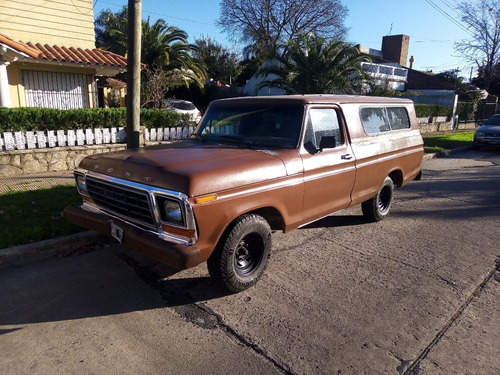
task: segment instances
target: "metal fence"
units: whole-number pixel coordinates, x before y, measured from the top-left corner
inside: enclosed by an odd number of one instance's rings
[[[457,113],[460,123],[474,123],[478,124],[484,121],[493,115],[496,111],[497,103],[492,103],[480,102],[476,104],[472,102],[458,102]]]

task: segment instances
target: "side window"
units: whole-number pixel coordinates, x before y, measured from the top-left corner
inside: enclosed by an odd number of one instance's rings
[[[364,128],[367,134],[376,134],[381,132],[390,131],[389,121],[385,109],[386,108],[361,108],[360,115],[361,113],[361,120]]]
[[[360,110],[361,121],[366,133],[369,134],[376,134],[393,130],[410,129],[410,124],[408,114],[405,107],[375,107],[371,108],[365,107]]]
[[[306,149],[315,151],[315,150],[319,149],[320,141],[323,136],[331,136],[335,137],[335,143],[337,146],[344,143],[344,137],[339,122],[337,113],[335,109],[325,108],[312,108],[309,112],[307,121],[304,145]]]
[[[391,130],[395,130],[406,129],[410,128],[410,124],[407,112],[404,107],[388,107],[387,110],[391,126]]]

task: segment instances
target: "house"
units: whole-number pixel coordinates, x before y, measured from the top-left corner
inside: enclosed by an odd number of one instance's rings
[[[441,78],[430,72],[422,72],[412,68],[414,60],[413,56],[410,57],[408,66],[408,56],[410,37],[405,34],[384,36],[382,40],[382,50],[378,50],[370,49],[362,46],[358,46],[361,52],[368,54],[372,59],[373,63],[364,63],[363,68],[374,80],[377,85],[387,89],[406,92],[405,96],[411,99],[418,104],[428,104],[448,106],[451,108],[452,118],[454,118],[457,106],[458,97],[455,93],[455,89],[454,84]]]
[[[40,107],[66,109],[107,106],[110,100],[123,104],[124,89],[115,81],[105,79],[127,70],[127,59],[114,53],[95,48],[93,0],[1,0],[0,5],[0,107]]]
[[[406,35],[395,35],[391,36],[384,36],[382,42],[382,50],[377,50],[357,45],[359,51],[370,56],[373,62],[369,63],[362,63],[364,71],[373,78],[375,84],[386,89],[401,91],[405,91],[407,82],[409,69],[407,67],[409,44],[410,37]]]

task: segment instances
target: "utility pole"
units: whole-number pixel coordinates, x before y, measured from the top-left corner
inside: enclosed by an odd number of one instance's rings
[[[139,148],[140,130],[140,101],[141,45],[141,36],[142,22],[141,15],[142,5],[141,0],[128,0],[128,44],[127,67],[127,148]]]

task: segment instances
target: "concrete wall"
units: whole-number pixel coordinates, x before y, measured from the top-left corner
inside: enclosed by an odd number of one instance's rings
[[[74,169],[85,156],[95,154],[127,149],[125,144],[118,144],[114,145],[98,145],[70,147],[60,147],[48,149],[19,150],[11,151],[4,151],[0,152],[0,177],[10,177],[27,174],[47,172],[54,172],[65,171]]]

